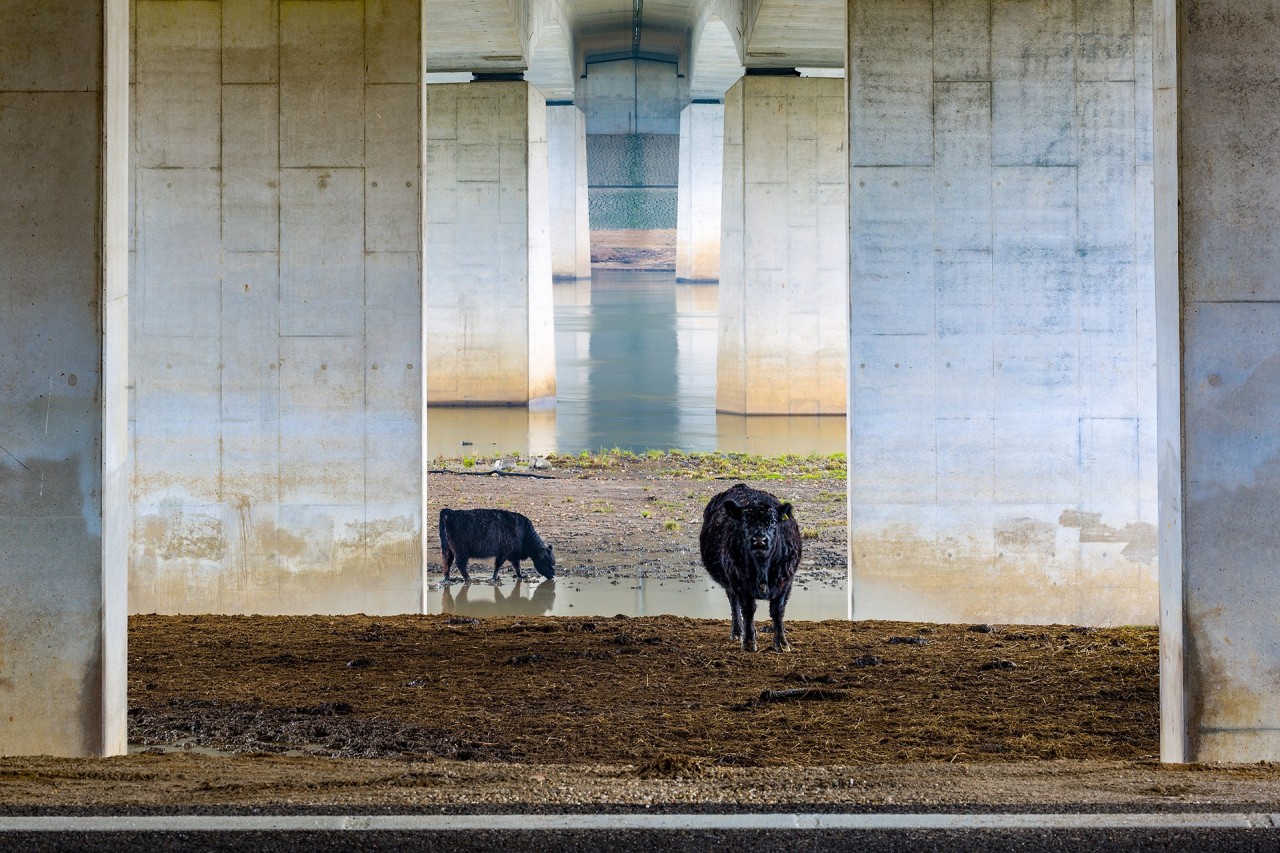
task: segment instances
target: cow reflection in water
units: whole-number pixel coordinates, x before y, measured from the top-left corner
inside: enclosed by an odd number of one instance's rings
[[[522,588],[528,586],[518,580],[509,594],[504,595],[501,587],[495,584],[476,584],[484,597],[475,600],[469,599],[468,593],[473,585],[468,583],[459,585],[455,594],[455,585],[444,585],[442,589],[442,609],[444,613],[479,617],[502,616],[538,616],[550,614],[555,600],[555,580],[546,580],[535,585],[531,597],[522,596]],[[488,590],[493,591],[493,600],[488,600]]]

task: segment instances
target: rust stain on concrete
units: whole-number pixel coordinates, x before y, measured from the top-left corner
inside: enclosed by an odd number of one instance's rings
[[[948,531],[930,534],[901,523],[853,535],[851,546],[854,568],[854,616],[859,619],[874,618],[960,622],[1110,624],[1154,624],[1158,614],[1157,581],[1154,565],[1136,563],[1117,554],[1081,561],[1077,553],[1055,556],[1053,542],[1059,526],[1026,517],[997,523],[986,537]]]
[[[1126,524],[1123,528],[1115,528],[1101,522],[1101,513],[1087,513],[1071,510],[1064,510],[1059,519],[1060,526],[1080,529],[1080,543],[1125,543],[1121,553],[1127,559],[1154,565],[1158,547],[1156,526],[1145,522],[1134,522]]]

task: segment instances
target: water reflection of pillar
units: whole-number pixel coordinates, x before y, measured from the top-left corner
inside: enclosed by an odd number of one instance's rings
[[[679,411],[679,432],[685,449],[710,451],[717,449],[715,408],[717,339],[718,285],[713,283],[676,285],[677,331],[677,394],[681,403]]]
[[[615,276],[597,276],[594,286],[590,339],[589,390],[592,399],[587,414],[586,446],[592,448],[622,446],[641,448],[681,447],[677,400],[677,347],[675,326],[674,293],[669,274],[622,273]]]

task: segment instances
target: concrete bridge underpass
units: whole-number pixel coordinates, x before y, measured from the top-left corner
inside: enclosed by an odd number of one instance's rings
[[[848,413],[851,585],[855,601],[888,601],[874,615],[926,620],[980,614],[989,622],[1161,622],[1162,755],[1170,762],[1280,758],[1275,617],[1280,389],[1274,224],[1280,201],[1275,17],[1266,3],[1020,0],[220,0],[0,0],[0,584],[0,753],[111,754],[124,751],[127,612],[401,612],[420,608],[424,590],[424,403],[546,405],[555,399],[551,278],[589,275],[586,144],[677,146],[679,188],[638,178],[633,197],[676,204],[678,275],[721,282],[717,407],[737,413]]]

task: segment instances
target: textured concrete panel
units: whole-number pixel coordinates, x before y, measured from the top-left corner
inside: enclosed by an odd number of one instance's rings
[[[279,0],[222,0],[222,83],[279,83]]]
[[[289,169],[282,171],[281,274],[281,335],[356,335],[364,333],[362,312],[363,288],[352,285],[363,281],[363,170],[362,169]]]
[[[363,159],[364,123],[364,3],[359,0],[281,0],[280,19],[281,164],[296,167],[336,167],[360,165]]]
[[[879,0],[850,4],[849,39],[850,121],[849,140],[852,165],[926,165],[932,162],[932,135],[927,133],[933,108],[932,27],[933,9],[930,0]]]
[[[135,109],[136,161],[143,166],[215,168],[221,164],[219,143],[221,59],[220,52],[221,23],[218,5],[204,0],[177,0],[173,2],[136,4],[136,62]]]
[[[419,78],[419,53],[421,0],[365,0],[365,17],[366,82],[373,84],[396,83],[417,85]]]
[[[413,85],[368,86],[365,93],[368,112],[366,127],[366,250],[373,252],[412,252],[418,250],[420,202],[419,172],[421,159],[418,132],[405,132],[408,127],[416,129],[419,104],[418,87]]]
[[[3,48],[5,61],[0,64],[0,92],[91,92],[100,90],[103,51],[102,22],[99,5],[86,10],[84,0],[39,0],[39,2],[9,2],[0,7],[0,44]]]
[[[222,129],[222,235],[224,248],[229,251],[276,251],[279,244],[279,89],[273,85],[225,85],[222,90],[224,114]]]
[[[219,204],[219,175],[205,169],[141,169],[134,174],[138,204],[136,253],[133,290],[138,300],[135,329],[148,335],[183,335],[213,337],[218,334],[221,287]]]

